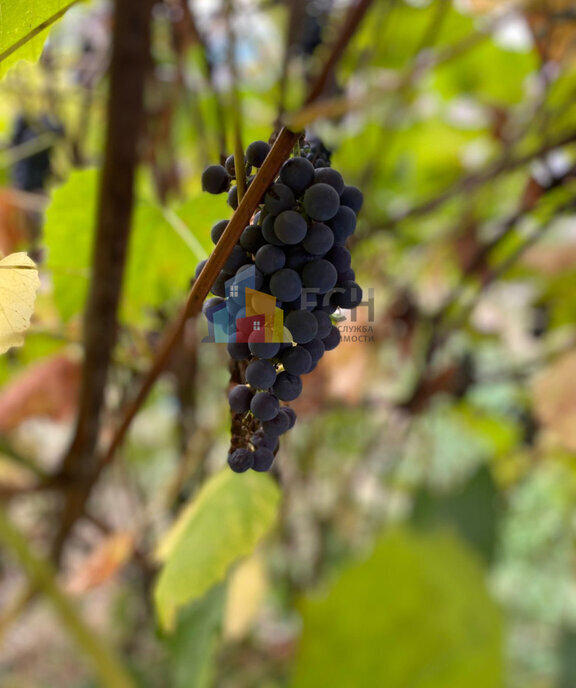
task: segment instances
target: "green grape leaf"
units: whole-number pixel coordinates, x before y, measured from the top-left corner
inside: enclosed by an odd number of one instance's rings
[[[0,77],[4,75],[10,67],[23,58],[35,63],[39,58],[50,27],[63,17],[67,10],[78,2],[78,0],[38,0],[32,3],[19,0],[5,0],[0,3]]]
[[[465,545],[449,534],[420,535],[400,529],[389,533],[379,542],[370,557],[345,571],[326,594],[305,600],[302,605],[303,632],[292,688],[315,688],[328,685],[336,688],[352,686],[399,688],[501,688],[503,676],[501,613],[486,591],[482,568]]]
[[[154,596],[161,625],[166,629],[172,629],[178,608],[200,597],[216,583],[222,580],[233,563],[252,552],[257,543],[272,527],[275,521],[280,498],[280,493],[274,481],[267,475],[251,472],[239,475],[227,469],[212,477],[203,487],[200,492],[183,511],[172,528],[160,543],[158,555],[165,562],[156,584]]]
[[[146,198],[146,191],[141,191],[135,209],[125,285],[122,299],[121,318],[130,322],[139,321],[151,310],[165,305],[172,299],[184,300],[197,263],[208,254],[210,243],[209,233],[212,224],[226,215],[223,200],[202,194],[193,197],[179,207],[165,208]],[[89,282],[97,195],[98,169],[87,169],[73,172],[64,185],[54,191],[50,205],[47,210],[44,231],[48,252],[47,266],[52,275],[55,302],[62,318],[67,320],[81,313],[85,303]]]

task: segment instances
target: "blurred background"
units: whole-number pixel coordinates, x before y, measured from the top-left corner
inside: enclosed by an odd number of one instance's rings
[[[39,264],[42,283],[25,345],[0,357],[0,685],[4,688],[84,688],[95,686],[258,688],[330,686],[341,688],[568,688],[576,686],[575,474],[576,428],[576,8],[567,0],[375,0],[369,7],[313,110],[300,110],[307,86],[326,58],[352,3],[341,0],[166,0],[154,4],[132,232],[119,314],[119,335],[106,385],[99,443],[106,443],[157,354],[158,342],[185,299],[196,264],[212,250],[210,227],[233,213],[223,197],[201,193],[200,172],[234,152],[234,127],[239,126],[243,142],[269,138],[281,121],[297,122],[321,140],[347,183],[360,186],[366,198],[350,248],[358,281],[374,301],[340,323],[345,341],[305,377],[296,426],[283,438],[272,476],[235,476],[225,469],[230,427],[227,394],[230,376],[225,345],[202,344],[207,327],[200,319],[188,321],[185,335],[138,415],[123,446],[90,484],[82,515],[62,526],[75,485],[61,467],[75,429],[83,366],[83,320],[91,276],[99,173],[104,161],[113,6],[106,2],[60,3],[19,3],[26,22],[64,15],[0,64],[0,252],[27,251]]]

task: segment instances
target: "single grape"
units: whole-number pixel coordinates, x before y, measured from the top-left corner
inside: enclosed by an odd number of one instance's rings
[[[315,310],[311,313],[316,319],[318,326],[316,337],[322,339],[330,333],[332,325],[332,322],[329,314],[321,310]]]
[[[267,215],[263,222],[262,227],[262,235],[265,241],[269,244],[276,246],[285,246],[284,242],[277,237],[274,230],[274,226],[276,218],[276,215]]]
[[[265,195],[264,205],[268,212],[272,214],[277,215],[286,210],[290,209],[294,206],[295,202],[294,194],[289,187],[281,183],[274,183],[268,190]]]
[[[274,273],[284,267],[286,259],[285,253],[281,248],[267,244],[261,247],[257,252],[255,256],[255,262],[256,266],[262,273],[267,274]]]
[[[326,351],[329,351],[337,347],[341,339],[341,335],[339,330],[336,326],[332,326],[331,331],[328,336],[322,339]]]
[[[312,364],[312,357],[309,351],[302,346],[298,345],[290,348],[281,353],[280,359],[285,371],[294,375],[301,375],[307,373]]]
[[[251,143],[248,146],[245,153],[247,162],[251,165],[258,168],[260,168],[269,152],[271,147],[267,142],[258,140]]]
[[[341,244],[345,243],[347,238],[352,235],[356,227],[356,216],[353,210],[346,206],[340,206],[340,207],[334,217],[327,222],[334,234],[335,242],[337,244]]]
[[[351,267],[346,269],[338,272],[338,282],[355,281],[356,278],[354,270]]]
[[[294,410],[288,406],[284,406],[281,410],[289,417],[289,421],[290,423],[289,428],[290,430],[294,426],[296,422],[297,416]]]
[[[227,204],[235,210],[237,209],[239,204],[238,193],[238,186],[232,186],[229,191],[227,199]]]
[[[250,358],[251,353],[247,342],[229,342],[227,345],[227,350],[230,357],[234,360],[245,360]]]
[[[262,423],[262,428],[265,435],[272,436],[280,436],[289,430],[290,426],[290,417],[280,408],[278,413],[274,419]]]
[[[276,218],[274,224],[274,232],[277,238],[285,244],[292,245],[300,243],[305,237],[308,229],[306,220],[298,212],[291,210],[287,210],[280,213]]]
[[[349,207],[357,214],[360,212],[363,204],[363,194],[357,187],[351,186],[345,186],[340,196],[341,205]]]
[[[249,263],[240,267],[236,272],[236,276],[240,276],[240,275],[248,270],[252,270],[254,277],[254,284],[252,288],[259,291],[262,287],[264,282],[264,275],[259,269],[255,267],[253,263]],[[241,297],[244,298],[244,296]]]
[[[241,473],[246,471],[253,467],[254,461],[254,456],[251,450],[244,448],[238,448],[228,455],[228,463],[230,467],[234,472]]]
[[[231,178],[233,178],[236,176],[235,165],[235,160],[234,155],[231,155],[227,157],[227,158],[224,166]]]
[[[251,401],[250,408],[255,417],[262,421],[267,421],[272,419],[278,414],[279,408],[279,402],[277,396],[273,393],[262,391],[255,394]]]
[[[248,346],[251,354],[257,358],[266,359],[272,359],[278,354],[280,347],[280,343],[276,342],[266,342],[256,341],[260,332],[254,332],[249,336]],[[251,337],[254,340],[250,341]]]
[[[324,183],[318,183],[308,188],[303,197],[303,207],[307,214],[314,220],[322,222],[329,220],[335,216],[340,206],[340,202],[339,195],[333,187]]]
[[[311,355],[313,364],[320,360],[324,354],[326,349],[323,340],[315,338],[308,342],[302,345]]]
[[[253,396],[252,390],[247,385],[238,385],[230,390],[228,398],[230,407],[233,412],[241,414],[245,413],[249,410]]]
[[[324,312],[329,315],[331,315],[337,310],[337,306],[331,302],[331,297],[332,293],[331,292],[324,294],[317,294],[316,299],[317,299],[316,310],[320,310]]]
[[[246,382],[252,387],[258,389],[270,389],[276,380],[276,370],[274,366],[270,361],[257,359],[251,362],[246,369]]]
[[[318,259],[307,264],[302,271],[302,281],[304,286],[311,289],[317,289],[319,293],[325,293],[333,289],[337,281],[337,271],[333,264],[327,260],[323,259]]]
[[[344,181],[341,174],[335,169],[328,167],[323,167],[314,170],[314,183],[324,183],[333,187],[340,196],[345,187]]]
[[[213,317],[216,307],[220,305],[225,303],[225,299],[218,297],[211,297],[204,302],[202,309],[203,314],[209,322],[213,322]]]
[[[242,247],[236,244],[233,248],[224,265],[224,271],[234,274],[240,267],[249,262],[249,258],[247,257],[246,253]]]
[[[246,227],[242,233],[239,242],[243,249],[251,254],[255,254],[259,248],[263,246],[266,242],[262,235],[262,231],[260,226],[254,224]]]
[[[274,272],[270,279],[270,292],[278,299],[282,301],[292,301],[300,296],[302,289],[302,283],[299,275],[296,271],[286,268]]]
[[[355,281],[348,281],[337,284],[337,285],[333,293],[332,298],[333,303],[339,307],[349,309],[356,308],[362,301],[363,292],[360,286]]]
[[[310,254],[315,256],[319,256],[323,255],[331,249],[334,243],[334,234],[331,228],[325,224],[316,222],[312,222],[302,243],[303,248]]]
[[[272,466],[275,457],[274,456],[273,452],[268,449],[264,448],[257,448],[253,453],[253,464],[252,466],[253,470],[260,472],[265,472],[269,470]]]
[[[195,272],[195,278],[196,280],[199,276],[201,272],[207,261],[206,259],[201,261],[200,262],[196,267]]]
[[[300,195],[314,182],[314,167],[307,159],[300,157],[291,158],[285,162],[280,171],[280,181],[291,188],[295,194]]]
[[[221,271],[214,282],[212,286],[211,291],[215,296],[222,297],[226,297],[226,289],[225,284],[232,276],[231,274],[224,271]]]
[[[229,220],[221,220],[214,225],[211,230],[211,238],[213,243],[216,244],[222,235],[228,224]]]
[[[325,256],[325,259],[331,262],[339,273],[349,268],[351,264],[351,255],[347,248],[336,244]]]
[[[277,377],[273,390],[278,399],[289,402],[294,400],[301,394],[302,388],[302,382],[299,376],[285,372],[281,372]]]
[[[318,330],[318,324],[316,319],[312,313],[308,311],[293,311],[289,312],[285,319],[285,326],[290,332],[294,341],[298,344],[306,343],[315,338]]]
[[[202,189],[212,194],[219,194],[228,190],[230,186],[230,176],[225,168],[221,165],[210,165],[203,171],[201,179]]]

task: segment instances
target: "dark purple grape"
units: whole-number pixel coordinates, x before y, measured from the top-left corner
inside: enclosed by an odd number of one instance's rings
[[[238,448],[228,455],[228,464],[233,471],[237,473],[242,473],[253,467],[254,461],[253,451],[245,448]]]
[[[351,264],[351,254],[344,246],[336,245],[325,255],[325,259],[331,262],[339,273],[349,268]]]
[[[254,284],[252,288],[256,290],[260,290],[263,285],[264,281],[264,275],[259,269],[255,267],[253,263],[248,263],[248,264],[241,266],[236,273],[236,277],[240,275],[247,270],[253,270],[254,278]],[[244,299],[244,295],[240,298]]]
[[[221,165],[210,165],[203,171],[201,179],[202,189],[212,194],[219,194],[228,190],[230,186],[230,176],[225,168]]]
[[[363,204],[363,194],[357,187],[351,186],[345,186],[340,196],[341,205],[349,207],[357,214],[360,212]]]
[[[288,311],[303,310],[313,311],[316,307],[316,293],[310,293],[303,289],[301,296],[291,301],[285,301],[282,306],[284,310]]]
[[[276,371],[274,366],[270,361],[257,359],[251,362],[246,369],[246,382],[252,387],[258,389],[270,389],[276,380]]]
[[[281,248],[267,244],[261,247],[257,252],[255,256],[255,262],[256,266],[262,273],[267,274],[274,273],[282,268],[287,260],[284,252]]]
[[[225,271],[233,274],[236,273],[239,268],[249,262],[249,258],[247,257],[246,253],[242,247],[236,244],[233,248],[224,265],[224,269]]]
[[[296,157],[290,159],[285,162],[280,171],[280,181],[291,188],[295,194],[300,195],[314,182],[314,167],[309,161],[301,157]]]
[[[318,323],[312,312],[300,310],[301,311],[292,311],[287,314],[284,322],[285,326],[290,332],[294,341],[298,344],[306,343],[315,338],[318,330]]]
[[[309,263],[302,269],[302,283],[306,288],[317,289],[319,293],[325,293],[333,289],[337,281],[337,271],[333,264],[327,260],[323,259],[319,259]]]
[[[261,227],[257,225],[248,225],[243,231],[239,241],[242,248],[251,254],[255,254],[266,242],[262,235]]]
[[[272,359],[278,354],[280,347],[280,343],[276,342],[264,342],[256,341],[256,336],[260,333],[253,333],[249,338],[248,346],[250,351],[255,357],[263,359]],[[249,340],[254,336],[254,342]]]
[[[230,407],[233,412],[241,414],[246,413],[250,408],[253,395],[252,391],[247,385],[238,385],[230,390],[228,398]]]
[[[323,255],[331,249],[334,243],[334,234],[330,227],[324,223],[313,222],[309,228],[305,237],[302,243],[303,248],[310,254],[316,256]]]
[[[300,243],[306,235],[308,229],[306,220],[298,212],[291,210],[287,210],[280,213],[276,218],[274,224],[274,232],[277,238],[285,244],[292,245]]]
[[[271,148],[267,142],[258,140],[260,141],[255,141],[248,145],[245,155],[248,163],[253,166],[259,168],[263,163]]]
[[[302,382],[300,377],[286,372],[281,372],[277,377],[273,390],[278,399],[289,402],[294,400],[301,394],[302,388]]]
[[[341,339],[341,335],[339,330],[336,326],[332,326],[331,331],[328,336],[322,339],[326,351],[329,351],[337,347]]]
[[[272,437],[281,435],[288,431],[290,427],[290,418],[281,407],[278,413],[272,420],[263,422],[262,427],[264,434]]]
[[[227,345],[227,350],[230,357],[234,360],[245,360],[250,358],[250,350],[247,342],[229,342]]]
[[[226,228],[228,224],[229,220],[221,220],[214,225],[211,230],[211,238],[213,243],[216,244],[222,235]]]
[[[309,351],[300,345],[298,345],[286,350],[280,355],[280,360],[286,372],[295,375],[301,375],[307,373],[312,364],[312,357]]]
[[[337,244],[343,244],[348,237],[352,235],[356,227],[356,216],[353,210],[346,206],[341,206],[333,218],[327,222],[334,234],[335,242]]]
[[[229,191],[227,199],[227,204],[235,210],[237,209],[239,204],[238,193],[238,186],[232,186]]]
[[[264,448],[270,450],[268,451],[274,452],[278,447],[278,441],[277,437],[272,437],[263,433],[262,429],[260,429],[252,435],[250,441],[256,449],[260,448]]]
[[[266,210],[272,214],[277,215],[286,210],[290,209],[294,206],[295,202],[294,192],[289,187],[281,183],[275,183],[270,187],[265,195],[264,204]]]
[[[232,277],[232,274],[222,271],[221,271],[214,282],[212,286],[211,291],[215,296],[222,297],[226,297],[226,289],[225,285],[226,281]]]
[[[260,472],[265,472],[269,470],[272,466],[275,457],[274,456],[273,452],[268,449],[264,448],[257,448],[253,454],[253,464],[252,466],[253,470]]]
[[[322,339],[330,333],[332,325],[332,322],[329,314],[321,310],[313,310],[312,315],[316,318],[318,325],[318,330],[316,336],[317,338]]]
[[[291,408],[287,406],[283,406],[281,410],[286,414],[288,415],[290,423],[289,428],[290,430],[295,425],[297,417],[295,411]]]
[[[302,345],[311,355],[313,364],[320,360],[324,354],[326,349],[323,340],[316,338]]]
[[[272,419],[278,414],[279,408],[279,402],[277,396],[269,392],[263,392],[257,392],[252,399],[250,405],[250,409],[256,418],[262,421],[267,421]]]
[[[340,272],[338,272],[338,282],[353,281],[355,281],[355,273],[353,269],[352,268],[348,268]]]
[[[202,310],[203,314],[209,322],[213,322],[213,317],[216,307],[220,305],[225,303],[225,299],[220,297],[212,297],[207,299],[203,305]]]
[[[231,156],[228,156],[225,162],[225,168],[230,176],[230,177],[234,178],[236,174],[235,167],[235,160],[234,155],[229,155]]]
[[[195,272],[195,278],[196,280],[199,276],[201,272],[207,261],[206,259],[201,261],[200,262],[196,267]]]
[[[302,289],[302,283],[299,275],[296,271],[286,268],[274,272],[270,279],[270,293],[282,301],[292,301],[300,296]]]
[[[331,293],[332,292],[324,294],[317,294],[317,301],[316,310],[320,310],[324,312],[329,315],[331,315],[337,310],[337,306],[331,302]]]
[[[344,181],[341,174],[335,169],[328,167],[323,167],[314,170],[314,183],[324,183],[332,186],[339,195],[341,194],[345,187]]]
[[[338,283],[333,293],[332,298],[333,303],[339,307],[349,309],[356,308],[362,301],[363,292],[360,286],[355,281],[345,281],[347,282]]]
[[[326,221],[335,216],[340,206],[340,202],[339,195],[333,187],[327,184],[319,183],[308,188],[303,197],[303,207],[307,214],[314,220],[322,222]]]
[[[262,234],[265,241],[269,244],[276,246],[285,246],[284,242],[277,237],[274,230],[274,226],[276,218],[276,215],[268,215],[264,220],[262,226]]]

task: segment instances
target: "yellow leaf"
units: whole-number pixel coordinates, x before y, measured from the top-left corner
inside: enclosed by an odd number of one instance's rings
[[[267,578],[264,563],[260,555],[254,555],[240,563],[234,572],[228,586],[226,604],[224,616],[224,637],[229,640],[238,640],[244,637],[250,630],[261,608],[267,589]]]
[[[24,334],[29,327],[40,282],[36,265],[25,252],[11,254],[0,260],[0,354],[15,346],[21,346],[24,341]]]

